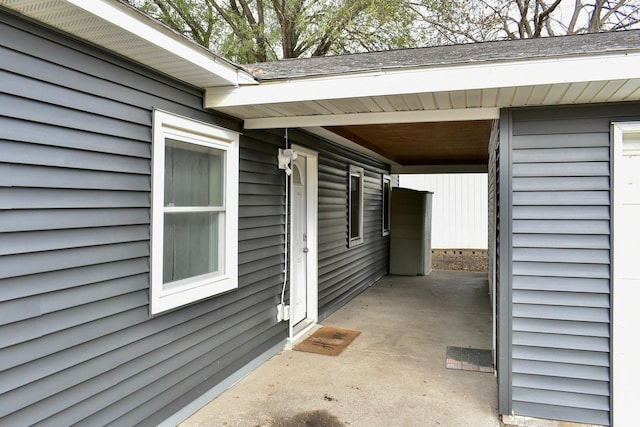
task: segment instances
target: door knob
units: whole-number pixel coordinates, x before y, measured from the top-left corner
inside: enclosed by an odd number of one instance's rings
[[[309,249],[305,247],[304,249],[303,247],[303,252],[306,253],[310,252],[309,251]]]

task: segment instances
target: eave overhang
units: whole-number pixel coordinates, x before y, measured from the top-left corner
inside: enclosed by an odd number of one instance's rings
[[[0,0],[0,5],[31,19],[67,33],[123,56],[175,78],[200,88],[257,84],[255,78],[241,67],[190,41],[169,28],[129,5],[116,0]]]
[[[499,108],[541,105],[560,105],[640,100],[640,51],[592,55],[583,55],[542,59],[519,59],[506,61],[450,65],[309,77],[267,80],[255,86],[241,86],[233,88],[207,88],[204,106],[244,119],[246,129],[370,124],[377,123],[489,119],[498,118]]]
[[[372,70],[306,75],[300,73],[279,78],[273,72],[256,87],[207,88],[204,106],[244,119],[246,129],[301,128],[329,140],[390,164],[392,173],[486,172],[490,129],[493,121],[499,119],[501,109],[511,107],[569,105],[632,101],[640,100],[640,46],[609,51],[601,48],[599,52],[527,57],[526,49],[510,58],[481,61],[456,59],[456,63],[432,63],[425,65],[388,67]],[[314,73],[313,66],[284,63],[281,69],[285,75],[289,65]],[[361,58],[353,58],[354,62],[367,65]]]

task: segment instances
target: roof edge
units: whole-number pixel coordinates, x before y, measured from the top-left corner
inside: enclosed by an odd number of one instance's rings
[[[237,88],[207,88],[205,96],[205,107],[210,108],[236,107],[260,104],[271,104],[325,100],[336,100],[353,98],[409,94],[414,93],[430,93],[511,87],[530,87],[538,85],[561,84],[581,82],[637,79],[640,66],[640,49],[634,52],[615,52],[607,54],[572,56],[559,56],[551,58],[528,58],[498,61],[457,63],[389,70],[377,72],[371,70],[327,76],[296,78],[266,81],[254,87],[241,86]]]
[[[507,62],[530,60],[604,55],[620,52],[640,52],[640,29],[622,31],[555,36],[531,39],[501,40],[421,47],[318,57],[284,59],[279,61],[243,65],[249,71],[261,82],[328,77],[369,72],[385,72],[457,65]]]
[[[0,0],[0,5],[32,20],[42,23],[125,57],[185,82],[201,87],[211,84],[215,86],[234,86],[250,84],[257,84],[257,80],[244,68],[201,46],[152,17],[121,0],[61,0],[45,3],[34,0]],[[139,42],[126,47],[120,40],[124,35]],[[192,69],[187,72],[178,70],[177,63]],[[93,20],[97,20],[104,25],[87,25]],[[118,37],[107,37],[112,34]]]

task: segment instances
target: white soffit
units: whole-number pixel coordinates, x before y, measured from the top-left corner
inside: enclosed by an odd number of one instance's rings
[[[24,15],[128,58],[176,78],[199,87],[235,86],[239,84],[256,84],[255,79],[248,73],[224,59],[205,49],[131,7],[114,0],[0,0],[1,5]]]
[[[361,124],[406,121],[435,121],[489,119],[496,118],[498,108],[531,105],[551,105],[596,102],[614,102],[640,99],[640,52],[619,53],[540,59],[474,63],[459,65],[428,66],[422,68],[262,81],[260,85],[229,88],[207,88],[205,107],[219,110],[244,119],[246,128],[261,128]],[[378,108],[358,111],[349,111],[345,108],[353,103]],[[299,113],[305,109],[317,110],[310,113]],[[409,102],[416,106],[396,105]]]

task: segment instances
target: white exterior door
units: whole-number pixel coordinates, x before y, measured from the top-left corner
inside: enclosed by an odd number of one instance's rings
[[[294,342],[303,336],[318,320],[318,262],[317,223],[318,201],[318,153],[303,147],[294,144],[291,148],[298,154],[292,165],[290,200],[291,217],[290,222],[291,231],[290,236],[290,304],[289,335],[290,342]]]
[[[613,275],[612,297],[613,333],[612,337],[613,425],[620,427],[637,425],[638,384],[640,380],[637,364],[640,359],[640,347],[637,342],[640,323],[640,311],[638,307],[640,300],[640,123],[621,123],[613,126],[614,157],[613,172]]]
[[[294,326],[307,318],[307,255],[309,251],[307,244],[307,216],[306,167],[306,157],[300,156],[294,161],[292,169],[291,212],[292,217],[291,222],[291,295],[290,300],[291,318],[291,322]]]

